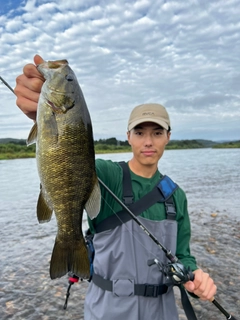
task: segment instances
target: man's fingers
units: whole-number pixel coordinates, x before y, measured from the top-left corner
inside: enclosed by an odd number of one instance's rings
[[[31,63],[24,66],[23,70],[23,74],[19,75],[16,79],[16,86],[14,90],[17,97],[16,103],[19,108],[30,118],[34,120],[36,119],[36,115],[37,107],[38,102],[42,86],[45,80],[44,78],[38,70],[36,65],[40,64],[44,61],[41,56],[35,54],[34,59],[34,63]]]
[[[198,296],[201,300],[211,300],[214,296],[216,294],[217,288],[213,280],[209,275],[208,273],[204,273],[201,269],[198,269],[194,271],[194,281],[192,282],[190,281],[184,284],[185,287],[188,291],[193,293]]]
[[[44,78],[38,70],[34,64],[29,64],[25,65],[23,69],[23,73],[26,77],[30,79],[31,78],[36,78],[42,80],[43,83],[44,79]]]
[[[202,299],[200,300],[211,300],[212,298],[216,293],[217,288],[213,280],[209,277],[205,280],[204,278],[204,280],[199,287],[196,290],[192,291]]]
[[[17,106],[32,120],[36,120],[36,113],[38,102],[39,96],[40,94],[42,81],[41,80],[36,78],[32,78],[31,81],[29,81],[23,82],[25,81],[21,78],[25,78],[23,74],[16,79],[17,83],[17,85],[14,91],[17,97],[16,102]],[[27,83],[28,87],[26,85]]]
[[[41,89],[43,82],[41,79],[35,78],[26,78],[25,75],[21,75],[16,78],[16,84],[17,84],[14,90],[16,95],[25,97],[37,102],[38,100]]]
[[[18,96],[20,97],[17,97],[16,102],[17,106],[22,110],[22,112],[26,114],[30,119],[35,120],[36,120],[36,116],[37,102],[34,102],[22,96]]]

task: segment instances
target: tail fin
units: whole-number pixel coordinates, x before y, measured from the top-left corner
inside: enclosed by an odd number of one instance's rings
[[[70,271],[72,272],[80,278],[89,278],[90,274],[90,266],[87,249],[85,243],[84,239],[71,243],[71,246],[64,246],[56,239],[52,254],[50,266],[50,275],[51,279],[59,278],[65,275]]]

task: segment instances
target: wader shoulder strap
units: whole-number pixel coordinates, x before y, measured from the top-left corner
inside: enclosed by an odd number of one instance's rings
[[[197,318],[191,303],[186,292],[185,287],[184,289],[183,285],[179,285],[178,287],[179,287],[181,294],[181,299],[182,305],[188,320],[197,320]]]
[[[134,202],[134,197],[132,189],[131,179],[130,172],[128,166],[128,165],[126,162],[122,161],[123,162],[119,162],[119,164],[122,168],[123,172],[123,201],[126,206],[127,206]]]
[[[133,203],[133,194],[132,190],[130,174],[128,166],[126,162],[120,162],[120,164],[123,169],[123,198],[125,201],[125,203],[133,213],[137,216],[139,215],[154,204],[158,202],[163,202],[165,203],[167,219],[175,220],[176,214],[175,206],[174,201],[172,195],[174,191],[178,188],[178,185],[171,180],[168,176],[163,176],[154,188],[147,194],[137,201]],[[105,219],[98,224],[95,229],[97,233],[107,230],[112,229],[130,220],[131,216],[123,209],[117,213]]]

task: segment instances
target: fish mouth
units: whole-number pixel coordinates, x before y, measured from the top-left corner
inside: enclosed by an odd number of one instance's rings
[[[75,105],[75,101],[73,101],[72,105],[64,105],[57,107],[54,103],[47,99],[46,101],[48,106],[50,106],[50,107],[54,113],[63,113],[61,112],[65,113]]]
[[[68,61],[65,59],[61,59],[63,60],[49,61],[48,62],[48,67],[51,69],[56,69],[64,65],[68,65]]]
[[[44,62],[37,65],[37,69],[45,68],[46,69],[57,69],[63,66],[68,65],[68,61],[65,59],[61,60],[51,61],[44,61]]]

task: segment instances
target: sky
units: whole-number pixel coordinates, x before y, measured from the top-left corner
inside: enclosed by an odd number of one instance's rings
[[[137,1],[127,0],[58,0],[54,1],[38,0],[3,0],[0,6],[0,75],[14,88],[16,78],[22,71],[24,65],[33,62],[33,56],[38,53],[46,60],[67,59],[76,76],[81,87],[91,116],[95,140],[115,137],[120,140],[125,140],[128,120],[132,108],[140,104],[150,102],[163,104],[167,109],[171,119],[172,139],[205,139],[217,141],[240,140],[240,0],[169,0],[141,0]],[[16,99],[12,92],[0,81],[0,138],[8,137],[26,139],[32,126],[32,120],[26,117],[16,105]]]

